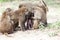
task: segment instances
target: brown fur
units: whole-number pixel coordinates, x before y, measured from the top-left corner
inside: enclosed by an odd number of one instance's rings
[[[14,30],[14,22],[10,20],[10,10],[11,12],[10,8],[7,8],[5,12],[2,14],[2,18],[0,22],[0,32],[4,34],[4,33],[8,33],[9,34],[13,32]]]
[[[27,9],[25,7],[21,7],[23,8],[20,8],[14,11],[14,15],[12,15],[12,19],[16,24],[18,21],[18,25],[16,26],[20,27],[19,30],[22,29],[20,30],[25,30],[25,12],[27,12]]]
[[[34,24],[33,22],[33,28],[36,28],[34,29],[38,28],[38,25],[41,24],[44,26],[47,26],[47,19],[46,15],[48,10],[48,8],[44,1],[42,0],[42,4],[41,2],[42,5],[34,4],[30,3],[26,3],[19,5],[19,8],[24,7],[26,7],[28,9],[28,13],[29,11],[34,13],[34,18],[33,16],[34,22],[33,20]]]
[[[34,21],[35,23],[33,24],[33,27],[35,29],[38,28],[38,25],[41,24],[46,27],[47,26],[47,18],[46,15],[47,15],[48,8],[44,1],[42,0],[42,2],[43,4],[41,6],[40,5],[37,5],[37,7],[34,8],[34,10],[36,10],[34,14],[35,14],[35,16],[34,19],[36,20]],[[38,15],[36,15],[37,13],[40,13],[39,17],[36,18],[36,16],[38,16]],[[40,19],[39,20],[36,19],[40,17]],[[36,13],[36,12],[38,12]],[[39,21],[39,20],[41,20]],[[39,23],[39,22],[41,22]]]
[[[47,21],[46,14],[43,9],[39,7],[35,7],[34,10],[34,19],[33,17],[34,21],[33,28],[36,28],[34,29],[38,28],[38,25],[41,24],[44,26],[48,25],[47,24]]]
[[[41,5],[36,5],[39,7],[43,9],[46,14],[48,10],[48,8],[45,2],[42,0],[42,5],[40,6]]]

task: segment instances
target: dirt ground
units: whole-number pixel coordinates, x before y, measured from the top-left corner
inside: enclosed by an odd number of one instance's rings
[[[38,29],[36,30],[28,30],[24,32],[20,31],[18,31],[12,34],[10,34],[7,36],[0,34],[0,40],[60,40],[60,32],[58,28],[58,30],[54,29],[56,30],[52,29],[48,29],[46,28],[43,30]],[[53,23],[57,21],[60,21],[60,8],[56,7],[48,6],[49,10],[47,13],[47,22],[49,23]],[[15,2],[11,3],[10,2],[8,3],[0,3],[0,18],[2,14],[5,9],[9,7],[13,9],[17,9],[19,4],[13,3]],[[8,36],[9,36],[9,37],[8,38]]]

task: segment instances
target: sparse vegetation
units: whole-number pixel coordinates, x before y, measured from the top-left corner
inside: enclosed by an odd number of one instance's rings
[[[52,20],[53,18],[52,17],[54,17],[55,19],[59,19],[60,20],[60,18],[59,18],[60,16],[59,16],[60,15],[59,13],[60,13],[59,11],[60,9],[59,8],[60,8],[60,4],[58,0],[57,1],[56,0],[44,0],[48,6],[48,7],[50,7],[49,10],[51,14],[48,13],[49,16],[48,16],[48,18],[50,17],[52,21],[56,21],[56,22],[48,23],[48,26],[47,27],[44,27],[43,25],[39,25],[39,30],[36,30],[34,31],[34,30],[33,31],[28,30],[29,32],[26,31],[26,32],[17,32],[17,33],[15,33],[15,35],[14,35],[15,37],[14,37],[14,40],[17,37],[17,39],[20,39],[20,38],[23,39],[24,38],[24,40],[27,38],[28,38],[28,40],[29,40],[29,37],[30,39],[34,37],[34,39],[37,39],[38,40],[39,38],[41,38],[41,40],[45,40],[45,38],[47,38],[47,40],[49,40],[50,39],[50,36],[52,39],[56,39],[59,40],[60,38],[58,39],[58,38],[52,38],[56,36],[60,37],[60,35],[59,34],[60,34],[60,21],[57,20],[57,21],[56,20]],[[6,7],[10,6],[11,8],[13,8],[13,9],[16,8],[17,5],[18,4],[18,2],[17,3],[13,3],[11,2],[11,5],[9,5],[9,3],[10,1],[14,1],[14,0],[0,0],[1,3],[3,3],[3,5],[1,6],[1,8],[0,8],[0,14],[1,14],[1,12],[3,12],[5,10]],[[7,2],[7,5],[4,4],[4,2]],[[57,18],[55,18],[56,15],[55,14],[57,14]],[[45,35],[48,35],[48,36],[44,37]],[[55,8],[57,9],[57,11],[54,9]],[[27,1],[31,1],[31,0],[27,0]],[[32,1],[35,1],[35,0],[32,0]],[[0,35],[0,38],[1,38],[1,35]],[[3,37],[2,39],[6,37]],[[56,7],[58,7],[58,9]],[[25,1],[25,0],[22,0]],[[47,19],[50,20],[50,19]],[[5,38],[8,39],[8,38]],[[50,9],[51,8],[51,10]],[[55,10],[53,11],[53,10]],[[55,12],[53,13],[53,12]],[[37,31],[35,32],[35,31]],[[18,34],[16,35],[16,34]],[[36,34],[38,34],[36,35]],[[25,36],[27,36],[25,37]],[[36,38],[36,37],[38,37]],[[58,1],[58,2],[57,2]],[[8,6],[7,5],[8,5]],[[51,7],[50,6],[51,6]],[[53,10],[52,9],[53,9]],[[51,11],[52,11],[52,12]],[[53,15],[53,16],[52,15]],[[51,17],[52,16],[52,17]],[[59,33],[59,34],[58,33]],[[21,36],[20,35],[21,35]],[[58,35],[59,35],[59,36]],[[19,36],[20,36],[20,37]],[[49,37],[48,36],[49,36]],[[13,39],[13,38],[12,38]],[[48,38],[49,38],[49,39]]]
[[[51,28],[56,29],[60,29],[60,21],[56,21],[58,22],[48,24],[48,28],[50,29]]]
[[[45,1],[47,5],[56,7],[60,7],[60,1],[58,0],[43,0]],[[17,1],[38,1],[36,0],[0,0],[0,2],[6,2]]]
[[[60,7],[60,3],[58,2],[55,1],[57,0],[43,0],[45,1],[47,5],[53,6]],[[53,28],[60,29],[59,25],[60,27],[60,22],[56,22],[54,23],[50,23],[48,24],[48,28]],[[0,2],[4,2],[13,1],[15,0],[0,0]],[[39,28],[42,29],[46,28],[45,27],[41,25]],[[27,1],[31,1],[31,0],[27,0]],[[0,10],[0,11],[4,11],[2,10],[4,9]],[[34,0],[32,0],[32,1],[36,1]],[[26,0],[21,0],[24,1]],[[19,0],[17,0],[17,1],[18,1]]]
[[[40,29],[43,30],[46,28],[51,29],[60,29],[60,21],[57,21],[53,23],[48,23],[48,25],[49,26],[45,27],[42,25],[39,26]]]
[[[6,2],[13,1],[15,0],[0,0],[0,2]]]

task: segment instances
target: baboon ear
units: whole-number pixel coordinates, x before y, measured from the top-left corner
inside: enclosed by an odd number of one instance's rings
[[[47,6],[45,2],[43,1],[45,0],[42,0],[42,3],[46,6]]]
[[[40,0],[40,3],[45,6],[46,6],[46,2],[45,4],[44,0]]]
[[[10,8],[7,8],[6,11],[9,12],[13,9]]]
[[[45,2],[43,1],[45,0],[41,0],[40,2],[46,9],[47,12],[48,10],[48,8]]]
[[[45,2],[43,1],[45,0],[42,0],[42,2],[46,9],[47,12],[48,10],[48,8]]]
[[[21,6],[23,5],[19,5],[19,8],[23,7]]]

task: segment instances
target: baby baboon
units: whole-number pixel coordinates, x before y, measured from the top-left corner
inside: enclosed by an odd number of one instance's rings
[[[26,23],[25,28],[27,29],[31,29],[33,25],[33,21],[34,13],[30,12],[29,11],[28,16],[27,14],[25,20],[26,18],[26,22],[24,23]]]
[[[23,8],[19,8],[18,10],[15,10],[14,15],[13,14],[14,18],[14,20],[18,22],[18,27],[20,27],[20,29],[24,31],[25,29],[25,15],[29,14],[27,13],[27,9],[25,7],[21,7]],[[12,18],[13,18],[13,17],[12,17]]]
[[[7,8],[5,12],[2,14],[2,18],[0,22],[0,32],[4,34],[7,33],[9,33],[7,34],[13,33],[14,29],[14,22],[11,20],[10,15],[10,11],[13,11],[9,8]]]
[[[33,21],[34,13],[31,11],[30,11],[29,7],[26,6],[28,5],[22,4],[18,6],[20,7],[18,8],[25,7],[26,7],[28,11],[26,12],[29,13],[25,15],[25,29],[28,30],[26,29],[31,29],[33,26]]]

